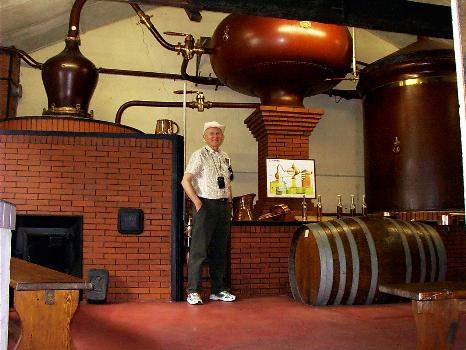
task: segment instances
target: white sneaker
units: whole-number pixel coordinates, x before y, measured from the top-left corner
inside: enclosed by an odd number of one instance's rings
[[[196,304],[202,305],[203,303],[202,299],[198,293],[189,293],[187,298],[187,302],[192,305],[198,305]]]
[[[235,301],[236,297],[236,296],[232,294],[225,290],[215,294],[211,294],[209,297],[210,300],[214,300],[216,301],[220,300],[221,301],[230,302]]]

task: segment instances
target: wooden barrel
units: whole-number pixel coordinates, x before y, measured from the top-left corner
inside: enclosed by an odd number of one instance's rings
[[[367,216],[368,217],[354,217],[304,225],[297,229],[292,240],[289,257],[289,280],[293,296],[297,300],[307,304],[316,305],[339,304],[370,304],[383,301],[383,295],[378,292],[378,284],[444,281],[447,263],[445,247],[439,235],[431,226],[422,223]]]

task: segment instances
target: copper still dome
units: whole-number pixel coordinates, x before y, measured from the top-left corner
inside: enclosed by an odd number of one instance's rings
[[[344,77],[350,68],[352,48],[352,40],[347,27],[312,22],[232,14],[220,23],[213,34],[212,43],[214,48],[210,58],[213,69],[220,81],[234,90],[247,95],[259,97],[263,105],[302,106],[304,97],[327,91],[340,81],[332,79]]]

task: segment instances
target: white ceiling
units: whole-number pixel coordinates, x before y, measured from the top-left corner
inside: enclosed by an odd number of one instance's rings
[[[68,25],[70,13],[74,0],[0,0],[0,40],[1,46],[14,46],[27,52],[31,52],[63,40],[68,32]],[[128,3],[92,0],[88,0],[83,7],[80,20],[80,29],[81,33],[136,15]]]
[[[57,42],[63,41],[68,29],[69,16],[74,0],[0,0],[0,46],[14,46],[29,53]],[[81,33],[135,15],[132,9],[127,2],[111,1],[88,0],[83,7],[81,15],[80,26]],[[402,34],[374,31],[376,35],[400,48],[405,46],[415,41],[415,36]],[[450,6],[450,0],[416,0],[420,2]],[[144,10],[150,7],[144,6]]]

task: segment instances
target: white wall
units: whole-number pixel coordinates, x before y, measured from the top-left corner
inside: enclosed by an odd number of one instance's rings
[[[332,97],[318,95],[304,99],[305,108],[324,108],[325,114],[310,137],[310,158],[316,159],[317,191],[322,197],[325,212],[335,212],[336,194],[343,194],[343,204],[348,207],[351,194],[356,194],[358,201],[364,192],[364,163],[362,131],[362,112],[360,100],[342,100],[338,102]],[[81,26],[81,52],[98,67],[162,72],[179,74],[182,57],[161,47],[143,25],[137,25],[138,19],[135,15],[129,19],[88,32]],[[243,109],[211,109],[201,113],[188,109],[186,116],[186,152],[188,156],[202,145],[201,133],[203,122],[210,120],[216,120],[227,125],[224,150],[231,155],[236,176],[233,190],[235,196],[252,192],[257,194],[257,143],[243,122],[252,111]],[[182,95],[175,95],[172,91],[183,89],[182,81],[101,74],[89,108],[94,110],[95,119],[113,121],[118,108],[124,103],[131,100],[182,101]],[[227,15],[220,13],[202,12],[203,18],[201,23],[190,22],[182,9],[167,7],[159,7],[147,13],[153,15],[152,21],[159,32],[172,31],[191,33],[195,38],[212,35],[216,25]],[[40,115],[47,102],[39,71],[22,65],[21,82],[23,86],[23,95],[18,108],[18,116]],[[183,113],[181,109],[164,108],[131,107],[123,115],[122,123],[153,134],[157,119],[172,119],[183,128]],[[356,51],[358,60],[369,63],[398,49],[365,30],[356,30]],[[188,81],[187,90],[203,90],[207,101],[224,102],[260,102],[257,98],[241,95],[226,87],[196,86]],[[43,62],[62,51],[64,41],[30,54],[37,60]],[[207,75],[212,72],[208,59],[203,57],[200,74]],[[183,41],[182,37],[163,36],[171,43]],[[344,88],[354,89],[356,84],[347,82],[340,84]],[[128,5],[116,2],[114,6],[128,6],[128,12],[133,11]],[[93,16],[84,9],[81,17]],[[188,95],[188,101],[194,100],[195,95]],[[194,70],[195,63],[194,59],[189,65]]]

